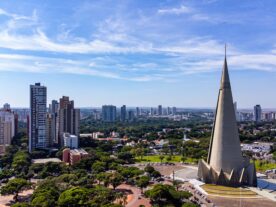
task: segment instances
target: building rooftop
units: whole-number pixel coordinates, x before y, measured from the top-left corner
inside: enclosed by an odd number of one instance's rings
[[[64,133],[63,136],[67,138],[77,138],[77,136],[75,135],[73,135],[69,133]]]
[[[32,159],[32,163],[39,164],[44,164],[50,162],[54,162],[58,163],[62,161],[61,160],[57,158],[46,158],[44,159]]]
[[[70,150],[70,154],[71,153],[74,155],[83,154],[87,154],[88,156],[88,153],[83,149],[72,149],[74,150]]]

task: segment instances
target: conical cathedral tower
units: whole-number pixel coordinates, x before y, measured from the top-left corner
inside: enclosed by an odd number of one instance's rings
[[[207,163],[203,159],[199,163],[198,177],[206,183],[235,186],[244,184],[247,185],[255,186],[257,181],[255,167],[253,163],[250,163],[248,159],[242,157],[237,124],[233,101],[230,81],[227,64],[226,51],[225,56],[219,92],[216,111],[215,119],[211,137]]]

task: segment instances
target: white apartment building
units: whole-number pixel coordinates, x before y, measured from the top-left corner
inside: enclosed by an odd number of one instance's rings
[[[69,134],[70,133],[64,133],[63,136],[64,143],[64,147],[68,147],[72,149],[77,149],[78,147],[78,136]]]

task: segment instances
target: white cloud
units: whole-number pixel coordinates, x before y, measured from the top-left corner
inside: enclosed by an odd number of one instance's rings
[[[208,38],[192,38],[184,41],[178,42],[176,42],[176,43],[155,48],[156,52],[157,51],[168,53],[173,53],[181,55],[187,54],[185,55],[198,55],[199,57],[204,56],[210,56],[219,55],[223,54],[224,50],[223,48],[224,48],[223,44],[218,42],[218,41]],[[233,47],[232,52],[232,54],[235,50]]]
[[[114,67],[107,64],[99,64],[99,66],[96,62],[89,62],[89,60],[74,60],[59,58],[40,57],[34,56],[23,55],[13,54],[0,54],[0,71],[20,72],[37,73],[51,73],[55,74],[57,73],[72,74],[92,76],[99,77],[132,81],[142,82],[144,81],[161,80],[162,78],[154,74],[150,75],[137,75],[130,73],[132,71],[127,71],[127,73],[121,73],[117,70],[111,69]]]
[[[199,21],[214,21],[209,18],[211,17],[203,14],[193,14],[191,17],[192,20]]]
[[[159,9],[158,12],[160,14],[173,14],[178,15],[186,13],[191,13],[193,10],[190,8],[186,6],[182,5],[180,7],[176,8],[175,8]]]
[[[13,50],[15,54],[18,51],[36,52],[37,56],[33,56],[13,54],[0,54],[0,70],[41,73],[59,73],[76,74],[133,81],[165,81],[170,82],[180,78],[181,76],[189,74],[210,72],[220,70],[222,66],[224,48],[224,44],[211,37],[184,37],[180,41],[178,37],[170,41],[161,41],[157,38],[153,39],[147,38],[140,34],[132,33],[128,30],[130,23],[126,22],[119,18],[108,18],[98,25],[98,30],[88,39],[76,37],[69,31],[63,35],[51,38],[40,28],[36,12],[30,17],[21,16],[9,13],[0,9],[0,15],[4,15],[10,17],[6,25],[0,32],[0,47]],[[276,59],[275,55],[267,53],[261,54],[247,54],[230,44],[230,53],[229,58],[230,68],[237,70],[251,70],[270,71],[274,72],[276,67]],[[196,14],[190,9],[183,6],[177,9],[177,8],[159,10],[159,13],[191,13],[191,18],[202,20],[208,20],[207,16]],[[40,56],[40,51],[46,52],[42,55],[49,53],[54,57],[62,55],[65,58],[52,58]],[[26,28],[32,28],[31,33],[25,34],[16,31],[17,29]],[[143,59],[129,57],[133,54],[143,56]],[[30,21],[21,21],[28,17]],[[78,58],[75,57],[71,54],[78,54]],[[72,59],[66,59],[67,56],[72,57]],[[156,57],[150,58],[151,55],[156,55]],[[95,56],[99,57],[88,57],[88,55]],[[144,55],[148,55],[145,59]]]
[[[134,42],[129,45],[127,44],[122,46],[115,43],[104,40],[96,39],[89,41],[79,41],[75,39],[68,43],[59,43],[52,40],[47,37],[46,34],[39,29],[37,29],[35,34],[27,36],[25,35],[11,34],[6,30],[0,32],[0,47],[5,48],[17,50],[45,51],[51,52],[70,53],[88,54],[89,53],[133,53],[138,52],[142,53],[147,52],[151,52],[152,48],[151,49],[151,44],[145,44],[137,42]]]
[[[17,28],[26,27],[30,26],[12,18],[9,22],[13,22],[12,26],[10,24],[0,32],[0,47],[15,50],[23,50],[52,52],[78,54],[100,54],[107,53],[105,54],[119,53],[123,54],[132,53],[170,53],[170,55],[175,54],[197,54],[201,55],[210,54],[220,54],[221,45],[211,39],[205,38],[200,38],[198,39],[194,38],[179,42],[175,41],[174,43],[168,42],[160,42],[155,40],[143,39],[143,37],[136,37],[135,34],[129,34],[128,31],[129,26],[120,18],[113,18],[109,17],[98,25],[98,29],[94,34],[92,39],[87,39],[76,37],[65,32],[65,34],[58,34],[56,40],[49,38],[45,32],[37,25],[39,25],[36,12],[30,18],[34,24],[32,26],[32,34],[23,34],[15,32]],[[179,9],[172,9],[172,11],[179,12],[189,9],[182,5]],[[0,10],[0,12],[6,14],[5,10]],[[161,10],[161,12],[169,12],[165,10]],[[61,39],[63,40],[61,42],[57,41]]]
[[[15,20],[33,20],[37,18],[36,10],[34,10],[32,15],[31,17],[22,15],[20,15],[8,12],[7,11],[0,8],[0,15],[4,15],[5,16],[10,17]]]
[[[89,63],[85,61],[77,61],[59,58],[54,58],[42,57],[12,54],[0,54],[0,71],[9,71],[24,72],[47,73],[63,73],[78,74],[96,76],[100,77],[113,78],[121,78],[117,74],[107,71],[95,69],[91,69]]]

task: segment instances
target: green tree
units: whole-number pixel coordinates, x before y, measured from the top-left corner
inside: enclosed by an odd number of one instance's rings
[[[183,156],[182,155],[181,160],[183,163],[187,160],[187,157]]]
[[[165,158],[164,155],[160,155],[159,158],[161,163],[162,163],[164,158]]]
[[[118,171],[125,179],[126,180],[130,179],[128,178],[133,178],[138,176],[144,173],[143,172],[143,171],[136,167],[130,166],[132,167],[127,167],[123,166],[125,167],[120,167],[119,166]]]
[[[162,151],[166,156],[170,151],[168,144],[164,144],[162,148]]]
[[[166,161],[169,162],[172,160],[172,156],[170,155],[166,157]]]
[[[149,165],[147,165],[144,169],[144,171],[150,174],[155,171],[154,167],[153,167]]]
[[[32,200],[31,205],[35,207],[50,207],[55,206],[56,203],[54,198],[50,193],[44,192],[46,193],[42,193],[37,196]]]
[[[150,178],[147,176],[142,176],[138,178],[137,177],[136,185],[140,188],[142,193],[143,193],[143,188],[146,188],[149,184]]]
[[[109,181],[113,188],[115,190],[117,186],[118,186],[122,183],[124,179],[121,174],[120,174],[117,172],[113,173],[112,174],[109,178]]]
[[[273,153],[273,158],[275,162],[276,160],[276,151],[274,152]]]
[[[181,186],[183,182],[178,180],[174,180],[173,183],[173,187],[174,185],[177,191],[178,191],[179,187],[181,187]]]
[[[102,172],[96,175],[97,180],[101,183],[102,182],[104,183],[102,184],[106,187],[108,187],[108,186],[110,183],[110,179],[111,173],[108,173]]]
[[[17,175],[26,174],[27,174],[28,170],[29,165],[30,167],[31,162],[30,158],[27,152],[25,151],[17,151],[13,157],[12,166]]]
[[[132,154],[133,153],[127,152],[121,152],[118,154],[118,158],[124,161],[124,162],[130,164],[128,163],[133,163],[134,162],[134,158]]]
[[[176,206],[181,206],[183,198],[188,199],[191,195],[190,193],[183,191],[176,191],[174,187],[169,185],[157,184],[151,189],[145,192],[145,195],[149,198],[150,198],[153,203],[159,205],[159,206],[163,206],[167,204],[172,204]]]
[[[1,187],[1,194],[4,195],[14,194],[14,199],[17,203],[18,199],[18,196],[19,192],[23,191],[23,190],[31,188],[31,183],[28,181],[24,179],[20,178],[14,178],[16,179],[9,180],[9,181],[5,186]]]
[[[161,177],[161,173],[158,171],[154,170],[151,174],[151,177],[156,178],[157,178]]]
[[[141,162],[145,153],[145,151],[143,147],[140,147],[136,149],[136,156],[140,157],[140,160]]]
[[[91,194],[91,198],[89,202],[90,206],[101,207],[107,205],[112,204],[115,199],[118,198],[117,193],[108,188],[101,186],[98,185],[91,189],[90,188]]]
[[[5,170],[1,170],[0,173],[0,180],[12,177],[13,171],[8,169],[3,169]]]
[[[105,162],[97,161],[92,165],[92,170],[95,174],[96,173],[104,172],[106,170],[105,166],[106,168],[106,163]]]
[[[199,206],[193,203],[185,203],[180,207],[197,207]]]
[[[45,164],[42,171],[39,173],[39,177],[44,178],[48,177],[49,176],[58,176],[64,173],[67,173],[68,171],[68,167],[63,163],[61,163],[49,162]]]
[[[18,203],[13,204],[12,207],[30,207],[30,205],[29,204],[25,202],[21,203],[18,202]]]
[[[61,194],[57,202],[60,207],[77,206],[86,206],[89,200],[89,197],[90,193],[88,189],[79,187],[74,187],[72,188],[67,190],[62,193]]]

